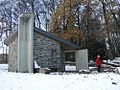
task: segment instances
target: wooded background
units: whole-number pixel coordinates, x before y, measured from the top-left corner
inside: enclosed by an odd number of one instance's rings
[[[100,54],[103,60],[104,59],[112,58],[120,56],[120,0],[1,0],[0,3],[0,40],[2,44],[1,44],[0,48],[3,48],[3,53],[6,53],[8,49],[3,44],[3,40],[6,38],[13,32],[18,29],[18,18],[19,14],[24,13],[33,13],[35,17],[34,19],[34,23],[35,27],[42,28],[42,29],[55,34],[58,36],[78,45],[83,49],[88,49],[89,53],[89,59],[95,59],[96,55]]]

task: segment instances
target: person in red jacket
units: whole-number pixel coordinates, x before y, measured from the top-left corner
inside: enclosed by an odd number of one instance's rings
[[[99,73],[101,69],[102,60],[100,59],[100,55],[97,55],[96,62],[96,66]]]

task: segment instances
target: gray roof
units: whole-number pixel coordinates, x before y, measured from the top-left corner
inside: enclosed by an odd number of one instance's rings
[[[66,46],[76,49],[80,49],[80,47],[79,46],[69,42],[68,41],[58,37],[55,35],[49,32],[47,32],[38,28],[34,28],[35,31],[45,36],[55,40]],[[18,31],[15,31],[14,33],[7,38],[4,42],[6,45],[9,45],[10,42],[13,41],[18,34]]]
[[[9,37],[4,40],[4,44],[9,45],[10,42],[14,41],[14,40],[18,35],[18,31],[16,31],[12,33]]]

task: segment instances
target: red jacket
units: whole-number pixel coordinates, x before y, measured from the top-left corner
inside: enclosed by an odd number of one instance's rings
[[[102,63],[101,59],[98,57],[96,59],[96,66],[103,64]]]

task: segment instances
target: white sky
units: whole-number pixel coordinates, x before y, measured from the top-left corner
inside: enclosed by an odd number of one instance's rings
[[[9,48],[4,44],[4,40],[5,36],[4,33],[0,39],[0,55],[2,53],[6,53],[6,47]]]

